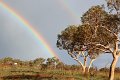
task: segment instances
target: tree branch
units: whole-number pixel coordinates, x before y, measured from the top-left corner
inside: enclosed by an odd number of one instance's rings
[[[85,55],[82,50],[81,52],[83,56],[84,58],[85,56]]]
[[[118,38],[117,34],[113,33],[112,31],[108,29],[103,26],[100,26],[105,29],[109,32],[112,33],[118,40]]]
[[[120,41],[119,39],[118,39],[117,40],[119,43]]]
[[[105,52],[107,50],[108,50],[112,53],[113,53],[112,49],[108,47],[101,44],[97,44],[100,46],[104,48],[105,49],[107,49],[103,51]],[[101,48],[101,50],[102,50],[102,49]]]
[[[113,57],[117,57],[115,56],[120,54],[118,53],[117,55],[118,47],[118,42],[115,42],[115,47],[113,53],[112,52]]]
[[[79,60],[78,59],[78,58],[74,56],[71,52],[68,51],[68,54],[76,61],[83,67],[84,67],[83,63]]]
[[[81,53],[81,51],[79,51],[77,57],[78,59]]]
[[[95,59],[91,59],[90,63],[88,67],[88,73],[89,71],[89,70],[92,64]]]
[[[120,50],[118,53],[118,56],[120,56]]]
[[[99,49],[101,51],[106,52],[106,50],[98,48],[95,49]],[[109,53],[113,53],[110,51],[109,49]],[[108,53],[108,52],[107,51],[107,53]]]
[[[108,50],[112,53],[114,52],[108,47],[110,46],[105,46],[101,44],[93,43],[89,43],[95,45],[97,48],[99,46],[104,48],[104,53],[107,49]],[[103,51],[103,50],[102,49],[102,51]]]

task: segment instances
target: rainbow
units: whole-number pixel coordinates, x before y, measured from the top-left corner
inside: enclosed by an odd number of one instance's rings
[[[68,10],[66,11],[70,13],[71,16],[72,14],[73,19],[79,19],[80,17],[81,16],[77,14],[74,8],[70,7],[70,2],[72,1],[62,0],[58,0],[59,4],[63,7],[66,9],[64,10]]]
[[[8,13],[14,18],[18,21],[17,22],[23,25],[22,27],[26,29],[34,36],[35,40],[36,40],[40,43],[38,44],[42,44],[44,46],[45,50],[46,50],[50,53],[52,57],[55,57],[59,59],[59,58],[55,52],[54,53],[54,49],[53,51],[52,49],[47,42],[42,36],[41,34],[40,36],[40,32],[39,34],[28,21],[20,15],[13,9],[9,6],[3,2],[0,2],[0,7]]]

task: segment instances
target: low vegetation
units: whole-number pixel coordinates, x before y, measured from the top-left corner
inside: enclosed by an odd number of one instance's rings
[[[82,67],[78,65],[67,65],[61,62],[53,57],[54,58],[49,58],[46,60],[42,58],[38,58],[34,60],[30,61],[23,61],[16,59],[12,59],[14,58],[6,57],[8,58],[4,58],[0,60],[0,80],[108,80],[109,70],[108,68],[102,68],[98,70],[98,69],[94,67],[90,68],[90,73],[87,73],[83,74],[82,71]],[[115,80],[120,80],[119,74],[120,70],[120,68],[116,68],[116,71]]]

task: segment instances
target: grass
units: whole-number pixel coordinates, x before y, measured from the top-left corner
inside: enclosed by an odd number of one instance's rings
[[[0,80],[108,80],[108,72],[96,72],[92,74],[87,74],[83,75],[82,72],[83,71],[79,71],[75,70],[77,71],[73,70],[75,71],[71,70],[57,70],[55,69],[51,70],[45,69],[47,70],[41,70],[37,68],[23,67],[12,67],[9,66],[5,67],[0,67],[0,75],[1,79]],[[119,73],[115,73],[115,80],[120,80],[120,78]]]

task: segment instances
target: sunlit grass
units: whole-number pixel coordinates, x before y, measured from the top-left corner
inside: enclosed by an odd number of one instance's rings
[[[46,79],[41,79],[43,80],[47,80],[47,76],[48,78],[50,75],[51,79],[52,80],[108,80],[108,76],[109,72],[101,72],[97,71],[96,73],[92,74],[84,74],[83,76],[82,71],[72,70],[63,70],[51,69],[51,70],[49,69],[41,70],[37,68],[32,68],[28,67],[24,66],[26,67],[0,67],[0,77],[11,76],[19,75],[23,76],[28,75],[38,75],[46,77]],[[115,73],[115,80],[120,80],[120,78],[119,73]],[[36,80],[32,78],[30,79],[28,80]],[[1,78],[0,80],[2,80]]]

